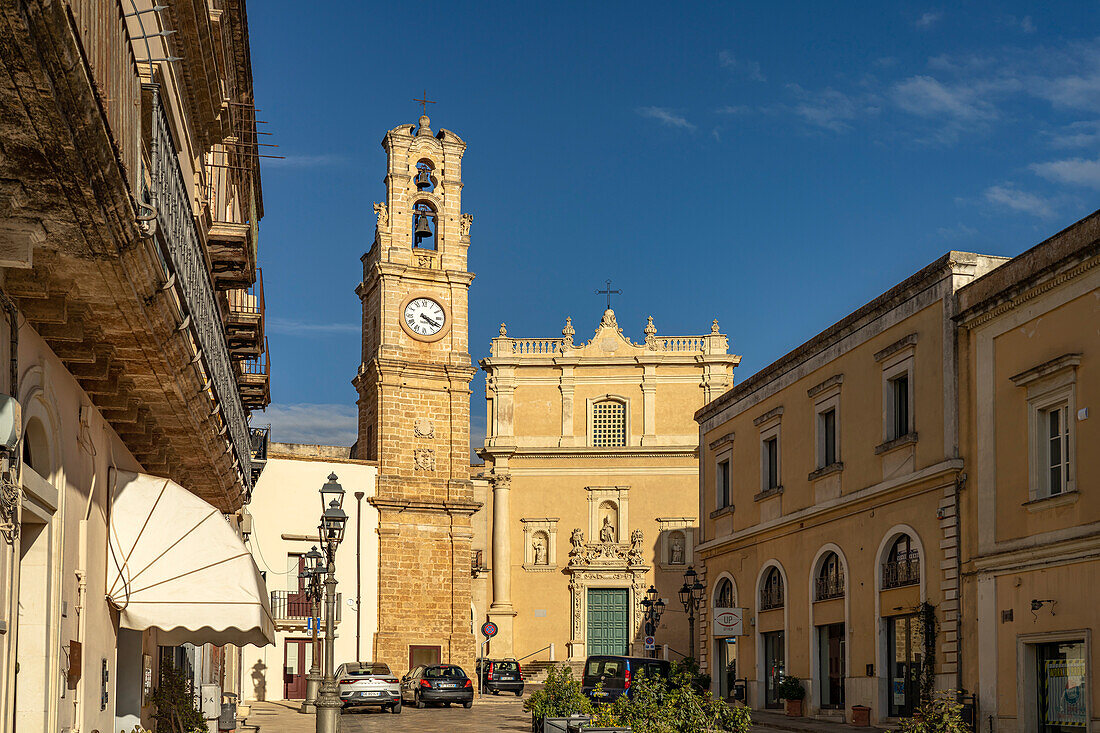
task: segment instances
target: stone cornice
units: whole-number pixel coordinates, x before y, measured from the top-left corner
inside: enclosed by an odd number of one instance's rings
[[[693,458],[697,455],[697,446],[682,446],[664,447],[654,446],[638,447],[630,446],[623,448],[597,447],[536,447],[528,448],[512,446],[486,446],[478,451],[478,455],[504,455],[517,458],[555,459],[564,458],[612,458],[621,459],[678,457]]]
[[[373,497],[368,499],[369,503],[380,511],[388,510],[402,512],[408,510],[418,512],[455,514],[462,515],[471,515],[480,509],[483,505],[479,502],[470,502],[454,500],[437,502],[417,500],[395,499]]]

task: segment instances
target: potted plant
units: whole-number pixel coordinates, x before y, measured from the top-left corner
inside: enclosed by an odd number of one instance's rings
[[[566,718],[576,715],[590,715],[593,711],[592,702],[582,693],[581,682],[573,677],[570,668],[564,664],[549,668],[546,680],[542,688],[529,696],[524,703],[524,710],[532,715],[532,730],[537,733],[542,730],[546,718]]]
[[[792,675],[785,675],[777,687],[777,696],[785,700],[786,706],[786,714],[790,717],[801,717],[803,713],[802,704],[805,692],[799,679]]]

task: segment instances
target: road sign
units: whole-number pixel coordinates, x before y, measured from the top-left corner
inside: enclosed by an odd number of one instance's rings
[[[482,633],[486,638],[490,638],[496,635],[498,630],[496,625],[493,622],[489,621],[483,624],[481,628]]]
[[[645,650],[650,651],[655,649],[655,641],[654,636],[650,635],[645,637],[644,642],[645,646]]]

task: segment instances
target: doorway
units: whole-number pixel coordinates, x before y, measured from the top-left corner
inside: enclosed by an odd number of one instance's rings
[[[313,663],[313,646],[310,639],[286,639],[284,647],[284,683],[283,698],[289,700],[304,700],[306,696],[307,675]]]
[[[916,615],[889,617],[887,631],[889,647],[888,652],[888,673],[889,715],[893,717],[910,717],[919,703],[919,682],[922,663],[922,648],[923,636],[920,630],[919,620]]]
[[[624,588],[589,588],[587,598],[588,602],[587,613],[587,654],[592,655],[628,655],[628,590]]]
[[[763,646],[764,660],[765,708],[782,708],[782,700],[778,697],[777,688],[785,673],[785,631],[780,631],[761,633],[761,642]]]
[[[718,688],[721,699],[730,700],[736,687],[737,671],[737,650],[736,637],[716,639],[718,665],[716,669],[719,682]]]
[[[1083,731],[1088,727],[1089,716],[1087,708],[1088,684],[1086,649],[1083,639],[1063,642],[1036,644],[1035,650],[1038,667],[1037,672],[1038,723],[1040,733],[1067,733]]]
[[[441,646],[414,645],[409,646],[409,669],[410,671],[421,665],[428,666],[437,665],[441,663]]]
[[[841,623],[818,626],[819,682],[820,708],[825,709],[840,710],[844,709],[845,632],[845,625]]]

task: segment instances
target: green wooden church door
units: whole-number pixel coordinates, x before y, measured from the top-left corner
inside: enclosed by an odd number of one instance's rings
[[[624,655],[628,653],[628,589],[588,589],[587,624],[587,654],[592,655],[608,654],[613,655]]]

